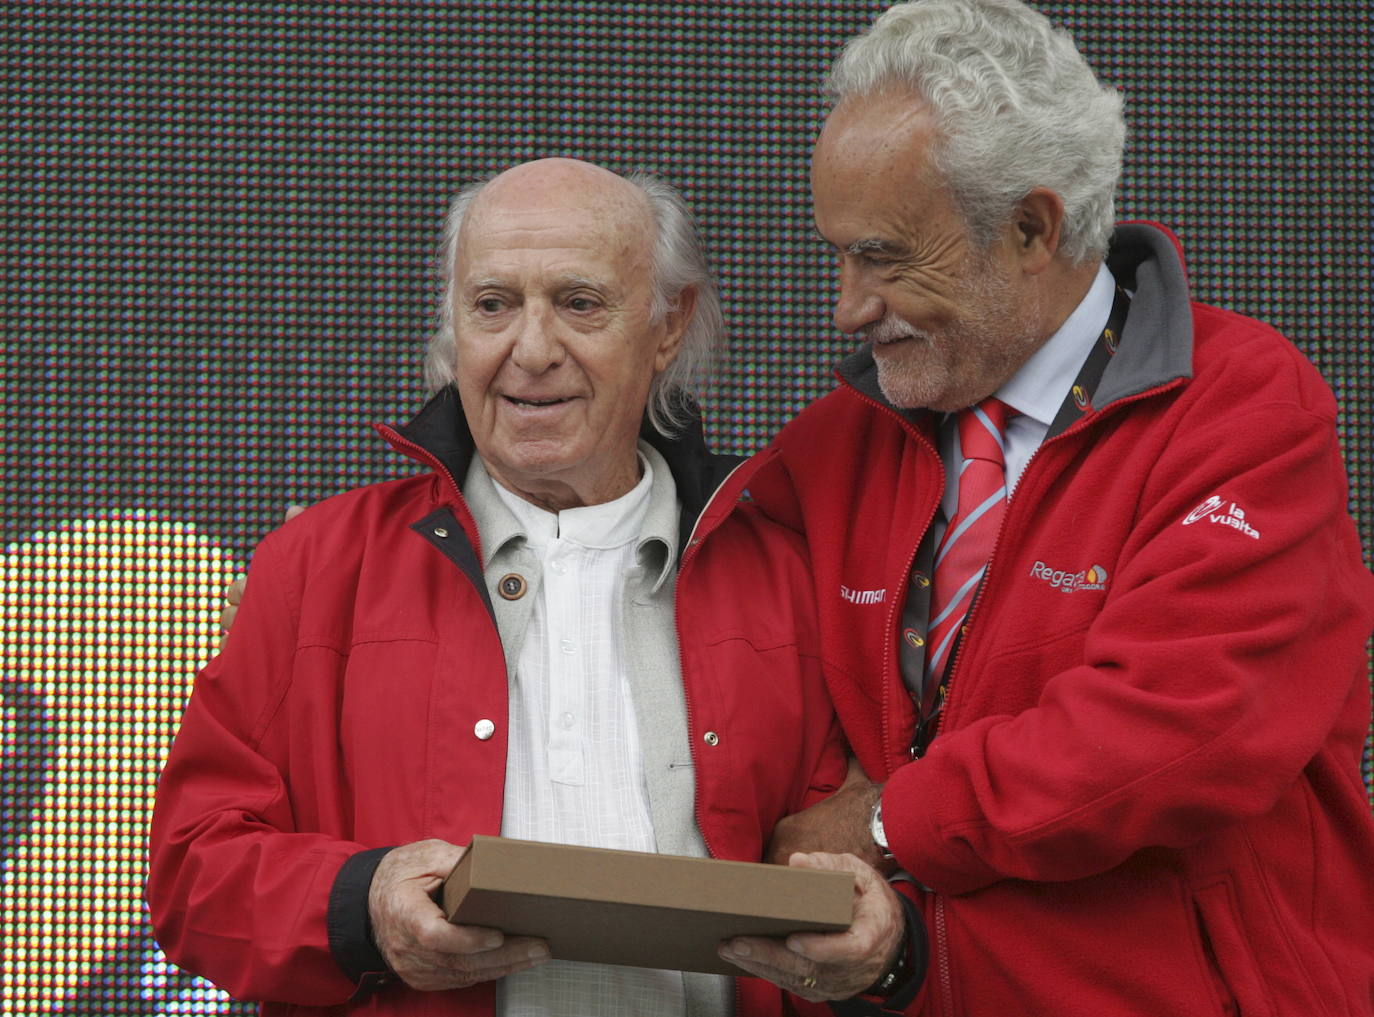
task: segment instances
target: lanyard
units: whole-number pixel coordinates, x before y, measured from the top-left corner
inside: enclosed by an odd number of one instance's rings
[[[904,681],[917,706],[918,720],[909,750],[913,759],[922,755],[928,747],[948,692],[948,679],[963,636],[961,628],[950,651],[945,680],[934,690],[925,690],[926,660],[924,644],[928,629],[931,592],[928,583],[913,582],[909,586],[902,616],[902,629],[899,635],[899,661]],[[1115,290],[1112,307],[1108,320],[1077,375],[1047,432],[1045,440],[1056,436],[1094,409],[1092,400],[1107,366],[1118,350],[1130,302],[1130,296],[1118,285]],[[930,576],[934,554],[933,542],[928,531],[917,554],[917,576]],[[981,583],[972,603],[981,591]]]

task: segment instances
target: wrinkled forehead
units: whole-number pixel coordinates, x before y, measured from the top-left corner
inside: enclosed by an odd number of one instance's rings
[[[625,194],[616,189],[548,189],[504,187],[492,194],[480,193],[464,222],[459,237],[456,268],[459,279],[510,274],[526,278],[529,274],[596,279],[625,290],[651,286],[653,235],[648,207],[638,193]]]

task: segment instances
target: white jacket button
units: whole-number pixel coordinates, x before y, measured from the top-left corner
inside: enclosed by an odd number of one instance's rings
[[[490,719],[480,719],[474,726],[474,734],[477,739],[484,741],[489,740],[495,734],[495,725]]]

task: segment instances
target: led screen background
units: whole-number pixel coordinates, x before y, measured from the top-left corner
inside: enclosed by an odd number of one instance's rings
[[[166,965],[150,939],[138,900],[149,792],[195,669],[213,650],[220,592],[285,506],[411,470],[369,431],[369,422],[400,420],[420,404],[419,360],[434,306],[433,252],[446,200],[459,185],[527,158],[563,154],[658,173],[684,190],[698,214],[722,283],[733,355],[706,402],[716,447],[755,450],[796,410],[829,387],[827,366],[850,347],[828,323],[832,260],[811,232],[806,183],[807,152],[819,121],[818,80],[843,41],[885,5],[872,0],[653,4],[490,2],[427,4],[41,2],[3,3],[6,140],[4,155],[3,457],[0,461],[0,653],[4,674],[4,1013],[155,1014],[244,1011],[211,987]],[[1069,27],[1104,80],[1123,89],[1131,128],[1119,215],[1167,222],[1182,237],[1199,297],[1276,323],[1315,361],[1338,394],[1354,509],[1367,547],[1374,532],[1368,315],[1371,300],[1368,22],[1364,3],[1248,3],[1046,2],[1041,9]]]

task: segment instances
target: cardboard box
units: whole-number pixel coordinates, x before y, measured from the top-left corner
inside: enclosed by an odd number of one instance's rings
[[[797,931],[841,931],[852,921],[855,882],[851,874],[760,864],[541,843],[478,835],[444,884],[441,905],[450,922],[495,928],[511,935],[534,935],[548,940],[554,958],[738,975],[740,971],[717,956],[719,941],[738,935],[784,936]]]

